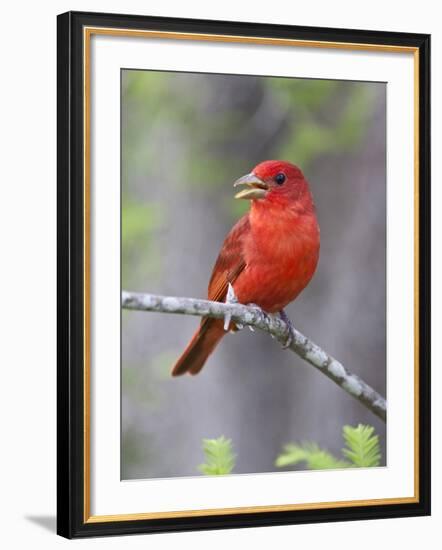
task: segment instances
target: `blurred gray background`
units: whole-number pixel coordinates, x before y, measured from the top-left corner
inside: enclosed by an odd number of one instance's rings
[[[122,287],[127,290],[205,298],[209,276],[225,235],[249,204],[234,200],[233,181],[264,159],[284,159],[298,164],[311,184],[321,229],[321,251],[318,269],[308,288],[286,309],[294,325],[384,395],[386,391],[386,263],[386,88],[384,83],[375,83],[123,70],[122,75]],[[275,471],[274,461],[286,442],[312,440],[339,456],[343,444],[341,433],[344,424],[368,423],[374,426],[379,435],[385,464],[385,425],[355,400],[291,352],[283,349],[267,335],[244,330],[223,340],[198,377],[170,378],[170,369],[198,326],[198,317],[122,311],[122,479],[200,475],[198,467],[204,460],[200,440],[223,435],[232,439],[237,458],[235,473]]]

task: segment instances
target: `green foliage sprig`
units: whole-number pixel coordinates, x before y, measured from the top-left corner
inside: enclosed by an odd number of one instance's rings
[[[285,446],[282,453],[276,458],[275,465],[278,467],[283,467],[296,465],[302,462],[306,463],[308,469],[315,470],[348,468],[355,467],[374,467],[380,465],[381,455],[379,441],[379,437],[375,434],[374,427],[360,424],[356,427],[344,425],[342,433],[346,445],[342,450],[343,459],[337,458],[326,450],[320,448],[317,444],[309,442],[304,442],[300,444],[292,443]]]
[[[374,467],[380,465],[381,455],[379,443],[379,438],[372,426],[359,424],[356,428],[349,426],[344,426],[343,431],[343,437],[347,446],[342,451],[343,456],[347,458],[354,467]]]
[[[301,444],[289,444],[285,446],[283,451],[278,457],[275,462],[276,467],[284,467],[298,464],[302,462],[306,463],[308,469],[314,470],[335,469],[348,467],[348,463],[333,456],[332,454],[325,450],[320,448],[316,443],[305,442]]]
[[[231,440],[222,436],[215,439],[203,439],[203,450],[206,458],[206,462],[198,467],[203,474],[210,475],[226,475],[231,473],[235,465],[235,460],[236,456],[233,451]]]

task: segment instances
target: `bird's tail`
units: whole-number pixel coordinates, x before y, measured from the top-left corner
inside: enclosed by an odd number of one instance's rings
[[[188,372],[193,375],[199,373],[211,353],[212,353],[219,342],[226,333],[223,327],[223,321],[205,318],[181,356],[176,363],[172,370],[172,376],[178,376]]]

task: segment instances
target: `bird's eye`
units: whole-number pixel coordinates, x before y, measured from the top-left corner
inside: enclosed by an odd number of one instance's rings
[[[275,182],[279,185],[281,185],[285,182],[286,178],[285,174],[283,173],[278,173],[275,178]]]

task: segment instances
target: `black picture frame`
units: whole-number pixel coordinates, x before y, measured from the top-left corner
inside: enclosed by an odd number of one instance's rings
[[[57,350],[57,456],[57,533],[68,538],[97,536],[262,526],[426,515],[430,514],[430,214],[430,35],[417,34],[247,23],[78,12],[69,12],[57,16],[57,131],[58,137],[57,162],[57,251],[57,311],[58,317]],[[341,507],[330,509],[283,511],[168,518],[97,522],[86,522],[85,506],[84,433],[84,404],[86,399],[83,374],[84,360],[84,225],[84,105],[83,90],[84,82],[83,31],[86,26],[180,32],[337,42],[348,44],[380,44],[415,48],[419,58],[419,126],[418,130],[419,148],[419,259],[419,321],[419,439],[418,500],[412,503]]]

